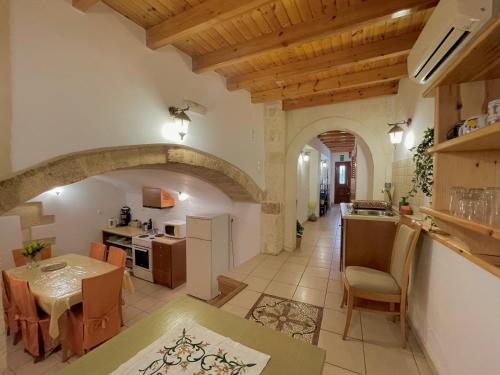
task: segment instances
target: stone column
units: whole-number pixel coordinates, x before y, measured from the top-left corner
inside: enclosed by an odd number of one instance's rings
[[[261,226],[261,249],[262,253],[273,254],[278,254],[283,249],[284,233],[284,215],[285,171],[286,143],[286,118],[280,102],[273,102],[265,105],[265,174],[266,191],[264,199],[262,203]]]

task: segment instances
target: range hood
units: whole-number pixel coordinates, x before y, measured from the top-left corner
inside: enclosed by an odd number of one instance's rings
[[[152,208],[156,208],[161,209],[174,207],[176,202],[172,195],[166,191],[160,188],[148,187],[143,187],[143,207]]]

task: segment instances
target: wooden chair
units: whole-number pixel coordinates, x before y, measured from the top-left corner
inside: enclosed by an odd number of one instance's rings
[[[16,267],[19,267],[27,264],[27,258],[22,254],[23,250],[24,249],[14,249],[13,251],[12,249],[12,254]],[[38,259],[41,260],[48,259],[52,257],[52,253],[51,244],[46,244],[44,248],[45,249],[42,249],[38,255]]]
[[[117,247],[111,246],[110,246],[108,254],[107,262],[123,269],[122,273],[124,269],[126,264],[127,254],[125,251]]]
[[[17,319],[16,321],[17,310],[14,303],[12,299],[12,294],[10,286],[9,280],[5,271],[2,271],[2,297],[4,313],[4,318],[7,336],[13,335],[14,337],[13,344],[16,345],[18,340],[19,326]]]
[[[17,314],[16,319],[20,327],[25,350],[33,356],[35,362],[44,359],[45,353],[58,345],[58,342],[53,340],[49,334],[49,328],[50,318],[47,314],[39,312],[33,295],[30,290],[28,281],[18,279],[9,275],[9,281],[11,289],[13,302],[17,310]]]
[[[96,242],[92,242],[91,245],[89,253],[89,257],[102,261],[106,261],[106,245]]]
[[[123,269],[117,269],[102,275],[82,280],[82,290],[83,302],[72,307],[62,318],[62,339],[63,363],[68,359],[68,350],[81,356],[94,347],[118,334],[121,327],[121,311],[120,294],[122,286],[123,274]]]
[[[410,270],[421,229],[417,224],[400,222],[397,228],[392,253],[390,269],[389,273],[365,267],[353,266],[347,267],[343,275],[344,293],[341,308],[347,303],[347,314],[343,338],[344,340],[348,333],[353,309],[368,310],[389,314],[395,317],[400,315],[400,328],[404,348],[406,344],[406,326],[407,292]]]

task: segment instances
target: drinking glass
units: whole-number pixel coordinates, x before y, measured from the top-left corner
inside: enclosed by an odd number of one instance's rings
[[[450,189],[450,193],[449,210],[450,214],[454,215],[459,216],[459,203],[462,198],[467,191],[468,190],[463,187],[459,186],[455,186]]]
[[[457,216],[458,216],[462,218],[470,220],[472,219],[473,205],[473,201],[471,193],[467,190],[460,199],[458,205],[458,209]]]
[[[486,203],[485,218],[485,224],[492,226],[494,225],[497,218],[498,213],[497,204],[497,188],[491,187],[485,189],[484,194],[485,199]]]
[[[485,189],[481,188],[474,188],[470,189],[470,193],[472,204],[471,202],[471,207],[472,211],[469,215],[469,219],[481,223],[486,223],[486,212],[487,202],[485,194]]]

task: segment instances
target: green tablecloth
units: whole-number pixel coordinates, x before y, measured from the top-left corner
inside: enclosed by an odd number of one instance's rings
[[[289,337],[283,334],[231,314],[187,296],[183,296],[169,303],[122,333],[103,344],[63,369],[59,374],[77,375],[90,374],[94,375],[108,374],[116,369],[139,351],[150,344],[168,331],[192,320],[209,329],[263,353],[269,354],[271,358],[262,374],[275,375],[321,375],[325,358],[324,350]]]

